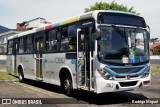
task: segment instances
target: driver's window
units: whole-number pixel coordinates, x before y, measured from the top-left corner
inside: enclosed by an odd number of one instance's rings
[[[112,36],[112,30],[111,29],[105,30],[107,29],[103,29],[101,33],[101,40],[99,44],[100,44],[101,50],[105,50],[103,51],[107,50],[111,50],[112,48],[112,42],[111,44]]]

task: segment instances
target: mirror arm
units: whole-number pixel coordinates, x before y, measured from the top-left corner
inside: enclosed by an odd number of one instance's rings
[[[96,40],[100,39],[101,35],[101,21],[100,20],[96,20],[96,22],[100,24],[100,27],[96,29],[96,34],[95,38]]]
[[[150,38],[150,28],[148,24],[147,27],[149,31],[149,40]]]

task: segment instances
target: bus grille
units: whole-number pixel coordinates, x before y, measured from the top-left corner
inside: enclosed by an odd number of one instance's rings
[[[137,83],[137,81],[132,81],[130,82],[119,82],[120,86],[123,87],[135,86]]]
[[[144,68],[142,67],[139,67],[135,68],[109,68],[112,70],[117,73],[134,73],[138,72]]]

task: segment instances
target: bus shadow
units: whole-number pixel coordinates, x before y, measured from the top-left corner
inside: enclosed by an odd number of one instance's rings
[[[142,94],[138,94],[130,92],[118,92],[110,93],[96,94],[91,92],[83,91],[79,91],[75,90],[72,96],[72,97],[78,99],[76,100],[81,100],[89,103],[90,104],[102,105],[115,104],[127,103],[131,104],[132,102],[132,100],[143,100],[148,99],[147,97]]]
[[[49,91],[59,93],[59,94],[62,93],[61,88],[59,86],[51,84],[45,83],[38,81],[31,80],[27,79],[25,79],[24,83],[30,85],[34,86],[35,87],[43,89]]]
[[[148,99],[147,97],[142,94],[136,93],[131,92],[133,91],[119,92],[111,93],[95,94],[95,93],[82,90],[74,90],[71,96],[70,97],[70,98],[74,98],[75,99],[77,104],[92,104],[101,105],[118,104],[126,103],[131,104],[132,102],[132,100],[143,100]],[[28,84],[31,85],[35,87],[41,88],[46,90],[49,91],[61,94],[62,92],[59,86],[54,85],[46,83],[42,83],[37,81],[29,80],[28,80],[24,82],[26,83],[24,84]]]

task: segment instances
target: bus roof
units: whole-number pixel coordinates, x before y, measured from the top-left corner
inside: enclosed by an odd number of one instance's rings
[[[45,30],[56,27],[60,26],[74,22],[81,20],[92,18],[97,19],[97,14],[100,12],[117,13],[126,14],[137,16],[138,15],[128,12],[119,11],[111,10],[96,10],[89,12],[81,14],[81,15],[70,18],[57,22],[44,27],[44,31]]]
[[[126,14],[138,16],[136,14],[129,12],[120,11],[114,10],[96,10],[94,11],[101,12],[105,12],[118,13]]]
[[[42,27],[37,28],[27,31],[21,33],[16,35],[17,36],[19,37],[22,36],[29,34],[30,34],[44,30],[48,30],[48,29],[64,25],[75,22],[80,20],[84,20],[87,19],[92,18],[96,19],[97,18],[97,14],[100,12],[104,12],[115,13],[119,13],[132,15],[137,16],[137,15],[132,13],[120,11],[110,10],[95,10],[90,12],[84,13],[82,14],[77,16],[62,20],[63,21],[58,21],[52,24],[46,25],[45,25]]]

